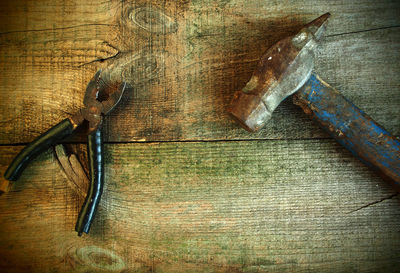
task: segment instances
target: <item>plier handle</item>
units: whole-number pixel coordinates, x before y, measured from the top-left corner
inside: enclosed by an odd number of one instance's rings
[[[71,117],[63,120],[38,137],[26,146],[13,160],[6,171],[4,176],[7,180],[16,181],[21,175],[23,171],[32,160],[41,153],[72,134],[76,129],[85,120],[89,122],[87,151],[88,155],[90,180],[88,192],[84,203],[79,214],[75,229],[80,237],[83,232],[88,233],[102,194],[104,182],[104,167],[103,146],[101,126],[104,115],[108,114],[120,101],[126,88],[126,83],[118,84],[110,84],[105,82],[101,76],[101,70],[98,70],[87,86],[84,101],[84,107]]]

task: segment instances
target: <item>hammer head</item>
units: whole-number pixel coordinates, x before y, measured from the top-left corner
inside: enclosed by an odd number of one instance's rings
[[[273,112],[280,102],[290,95],[294,93],[307,81],[311,74],[314,64],[314,52],[318,41],[321,37],[325,29],[327,20],[331,14],[326,13],[303,27],[297,34],[288,37],[281,40],[268,49],[261,58],[250,80],[242,90],[235,93],[230,108],[227,109],[232,115],[246,130],[254,132],[260,129],[270,118]]]

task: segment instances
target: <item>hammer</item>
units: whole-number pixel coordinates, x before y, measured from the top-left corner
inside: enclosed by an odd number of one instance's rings
[[[305,113],[313,119],[334,138],[363,162],[377,171],[399,191],[400,187],[400,142],[370,117],[354,105],[336,90],[325,82],[317,75],[312,72],[313,68],[316,48],[326,28],[326,23],[331,14],[326,13],[303,27],[297,34],[282,39],[267,50],[261,58],[251,78],[243,89],[235,93],[231,105],[228,109],[230,113],[239,123],[243,127],[250,132],[254,132],[262,128],[271,117],[272,113],[285,98],[293,94],[293,103],[301,107]]]

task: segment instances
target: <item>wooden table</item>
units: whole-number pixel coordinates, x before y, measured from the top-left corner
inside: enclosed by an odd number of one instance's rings
[[[87,186],[71,184],[60,168],[51,149],[38,157],[27,169],[19,181],[12,184],[10,191],[0,196],[0,265],[4,272],[329,272],[398,272],[400,265],[400,197],[376,174],[362,164],[315,125],[289,99],[278,107],[271,121],[259,133],[251,134],[238,127],[225,112],[235,90],[241,89],[249,79],[262,53],[276,41],[296,31],[304,24],[328,11],[332,14],[326,36],[320,46],[315,71],[395,135],[400,135],[400,2],[395,0],[331,1],[212,1],[135,1],[25,0],[0,2],[0,108],[1,128],[0,132],[1,172],[24,145],[59,121],[71,115],[81,107],[86,84],[98,68],[107,67],[113,71],[113,78],[127,81],[132,85],[118,107],[105,120],[106,185],[98,213],[89,234],[79,238],[73,228],[84,197],[78,193]],[[84,163],[86,139],[82,132],[64,142]]]

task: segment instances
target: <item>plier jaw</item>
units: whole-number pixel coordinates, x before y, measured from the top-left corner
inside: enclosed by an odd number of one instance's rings
[[[115,83],[109,83],[103,80],[102,74],[102,70],[98,70],[87,86],[84,98],[84,103],[85,107],[77,112],[71,119],[75,127],[79,126],[86,119],[89,123],[88,135],[89,134],[97,130],[101,125],[103,117],[109,113],[120,101],[127,86],[125,82],[121,84]]]

